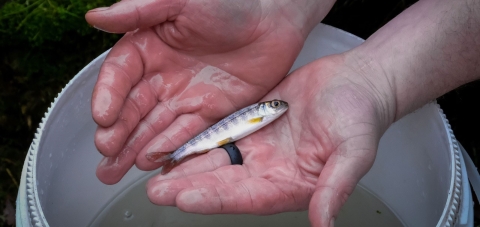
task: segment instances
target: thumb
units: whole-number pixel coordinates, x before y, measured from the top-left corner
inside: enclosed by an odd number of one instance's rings
[[[376,149],[372,151],[359,150],[344,152],[337,152],[331,155],[321,172],[314,192],[309,205],[309,218],[313,227],[333,227],[336,218],[341,208],[352,193],[360,179],[365,175],[373,164]]]
[[[85,17],[88,23],[98,29],[112,33],[123,33],[140,28],[150,27],[166,21],[175,19],[185,5],[186,0],[123,0],[123,1],[116,3],[109,7],[104,7],[98,8],[88,11]]]

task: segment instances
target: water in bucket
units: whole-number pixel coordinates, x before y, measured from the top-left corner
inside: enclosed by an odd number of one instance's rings
[[[93,219],[89,226],[95,227],[114,226],[120,227],[125,226],[148,227],[152,226],[199,227],[226,226],[234,227],[247,226],[265,226],[288,227],[294,226],[303,227],[309,227],[308,212],[292,212],[266,216],[246,215],[207,215],[191,214],[183,212],[175,207],[163,207],[152,204],[147,198],[145,186],[146,182],[151,175],[139,181],[117,196],[108,204],[98,216]],[[393,213],[391,209],[362,186],[357,186],[353,193],[342,208],[334,226],[339,227],[362,226],[377,227],[405,227],[401,220]]]

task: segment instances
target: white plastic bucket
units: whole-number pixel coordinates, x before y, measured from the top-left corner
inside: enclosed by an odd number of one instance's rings
[[[26,158],[17,199],[17,226],[225,226],[308,226],[308,218],[306,212],[296,212],[265,216],[243,215],[200,215],[183,213],[175,208],[155,206],[149,203],[144,190],[144,181],[156,172],[144,172],[134,168],[117,185],[107,186],[96,179],[95,170],[101,156],[96,150],[93,141],[93,137],[96,127],[91,116],[90,102],[92,90],[98,74],[100,66],[106,55],[104,53],[88,65],[68,83],[48,110],[40,126]],[[403,226],[473,226],[472,200],[461,152],[458,144],[443,113],[437,104],[431,103],[400,120],[390,127],[381,140],[377,157],[373,167],[362,180],[338,218],[337,226],[372,226],[376,223],[391,223],[385,217],[389,210]],[[325,55],[342,52],[354,47],[363,42],[360,38],[330,26],[319,24],[310,35],[292,70]],[[359,197],[368,198],[359,202],[356,207],[348,205],[356,202]],[[369,201],[381,201],[380,205]],[[394,226],[388,224],[382,226]]]

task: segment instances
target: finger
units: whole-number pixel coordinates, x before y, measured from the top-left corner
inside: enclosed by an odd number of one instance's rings
[[[146,170],[150,170],[158,168],[158,163],[152,162],[146,159],[146,153],[167,152],[172,152],[174,151],[207,128],[211,123],[204,120],[203,118],[196,114],[182,114],[175,119],[163,132],[161,132],[154,138],[142,149],[137,157],[136,164],[139,169]]]
[[[285,210],[284,204],[287,199],[285,194],[280,191],[273,183],[263,178],[248,178],[239,182],[212,185],[208,185],[185,189],[178,193],[175,203],[177,207],[183,211],[188,212],[204,214],[212,214],[225,213],[232,214],[239,213],[262,214],[271,214],[280,212]],[[281,204],[279,207],[277,204]]]
[[[333,227],[336,218],[341,208],[344,204],[355,188],[360,179],[364,176],[373,163],[373,158],[370,154],[375,150],[369,149],[365,150],[357,149],[352,149],[346,152],[338,152],[331,155],[323,169],[319,177],[317,185],[309,206],[309,218],[313,227]]]
[[[136,153],[126,148],[116,156],[112,157],[104,157],[97,167],[96,173],[97,177],[102,183],[110,185],[118,183],[123,177],[126,173],[133,165],[135,161]]]
[[[95,137],[95,144],[98,150],[105,156],[114,156],[119,153],[128,137],[137,125],[138,123],[157,103],[156,95],[148,82],[141,80],[131,91],[126,99],[117,121],[111,126],[107,128],[99,127],[96,132]]]
[[[121,1],[109,7],[104,7],[88,11],[85,17],[88,23],[95,27],[104,31],[115,33],[123,33],[140,28],[150,27],[168,20],[170,21],[176,18],[176,17],[181,11],[185,4],[185,0],[133,0],[129,1]]]
[[[227,165],[212,171],[198,174],[186,175],[180,178],[156,181],[157,179],[150,180],[147,185],[147,192],[150,200],[153,204],[172,206],[176,205],[176,197],[182,190],[190,188],[224,184],[238,182],[251,176],[244,166],[240,165]]]
[[[134,130],[129,137],[122,151],[117,155],[110,157],[105,157],[97,167],[97,177],[103,182],[107,184],[113,184],[118,182],[128,171],[134,164],[138,153],[143,147],[146,144],[157,135],[157,131],[163,131],[174,119],[176,115],[163,105],[158,105],[144,118]],[[163,121],[157,120],[162,119]]]
[[[124,39],[121,39],[109,53],[104,62],[100,70],[96,84],[95,84],[92,96],[92,115],[96,123],[103,127],[111,126],[117,119],[123,106],[125,99],[133,86],[139,81],[143,73],[143,66],[140,55],[132,44]]]

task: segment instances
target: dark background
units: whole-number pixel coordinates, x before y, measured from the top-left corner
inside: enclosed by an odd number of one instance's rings
[[[111,5],[115,0],[31,0],[0,0],[0,201],[0,226],[13,226],[14,222],[15,203],[23,162],[37,127],[40,121],[50,104],[64,86],[76,73],[97,56],[112,46],[122,36],[103,33],[88,26],[84,19],[84,15],[87,10],[95,7]],[[366,39],[378,29],[416,1],[402,0],[338,0],[323,22]],[[437,100],[447,116],[457,138],[470,154],[477,167],[479,162],[479,142],[480,108],[475,108],[480,97],[479,82],[477,81],[463,86],[446,94]],[[475,211],[475,224],[480,213]]]

